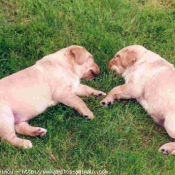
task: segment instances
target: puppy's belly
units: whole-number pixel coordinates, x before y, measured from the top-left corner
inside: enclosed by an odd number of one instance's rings
[[[161,108],[156,108],[156,105],[152,103],[147,101],[146,99],[142,98],[138,98],[137,100],[147,112],[153,119],[154,121],[155,122],[159,125],[163,127],[164,127],[165,116],[164,115],[161,110],[158,110]]]
[[[14,117],[15,124],[16,124],[23,122],[27,122],[29,120],[27,118],[23,116],[19,113],[15,113],[17,112],[13,113]]]
[[[48,102],[44,101],[39,103],[35,102],[36,103],[25,103],[13,106],[12,108],[13,116],[14,114],[15,124],[22,122],[27,121],[28,121],[40,114],[44,112],[47,108],[56,104],[56,103],[52,102],[54,101],[50,101]]]

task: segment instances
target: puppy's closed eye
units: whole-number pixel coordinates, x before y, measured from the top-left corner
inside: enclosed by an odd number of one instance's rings
[[[118,54],[116,54],[115,57],[118,58],[121,56]]]

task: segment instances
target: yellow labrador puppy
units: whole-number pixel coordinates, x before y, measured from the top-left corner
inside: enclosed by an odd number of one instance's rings
[[[4,78],[0,80],[0,137],[4,140],[17,147],[29,148],[33,147],[31,141],[23,139],[18,138],[15,133],[15,131],[20,134],[32,136],[43,136],[48,130],[38,127],[29,126],[28,121],[40,114],[44,111],[50,106],[56,105],[58,103],[62,103],[73,108],[86,118],[91,119],[93,118],[93,113],[88,109],[86,105],[78,96],[88,96],[92,95],[97,96],[102,96],[106,93],[94,89],[80,83],[80,79],[84,78],[87,79],[92,79],[100,73],[99,67],[95,63],[92,56],[84,47],[74,45],[63,49],[55,53],[46,56],[40,60],[36,62],[36,64],[30,67]]]
[[[108,68],[114,71],[125,79],[125,84],[114,88],[110,91],[108,95],[103,99],[101,103],[107,106],[113,103],[114,100],[135,98],[145,109],[155,122],[164,127],[171,138],[175,139],[175,69],[173,65],[168,62],[159,55],[139,45],[133,45],[124,48],[116,53],[115,57],[110,60],[108,64]],[[170,142],[172,143],[167,143],[160,147],[159,151],[160,151],[164,154],[175,154],[175,142]]]

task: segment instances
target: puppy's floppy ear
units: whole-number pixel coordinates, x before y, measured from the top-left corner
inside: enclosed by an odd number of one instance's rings
[[[69,53],[71,57],[72,58],[73,58],[76,63],[80,65],[82,65],[83,64],[85,60],[85,55],[84,57],[85,52],[85,48],[81,47],[83,48],[76,46],[72,46],[69,51]]]
[[[136,62],[136,52],[132,50],[128,49],[127,49],[120,55],[117,56],[121,59],[120,60],[121,66],[124,68],[128,68],[126,67],[130,66]]]

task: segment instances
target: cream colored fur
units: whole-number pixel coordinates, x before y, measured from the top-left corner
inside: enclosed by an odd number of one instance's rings
[[[159,55],[147,49],[142,46],[136,45],[132,45],[134,46],[129,46],[121,50],[116,54],[114,58],[109,61],[108,65],[109,69],[114,70],[118,74],[122,75],[125,80],[125,84],[114,88],[109,92],[107,96],[103,99],[101,103],[107,106],[113,103],[114,100],[123,99],[135,98],[145,109],[155,122],[164,127],[171,138],[175,139],[175,71],[174,66],[164,59]],[[175,154],[175,142],[172,142],[162,145],[159,150],[164,154],[169,154],[167,153]]]
[[[80,79],[84,78],[87,79],[93,79],[96,74],[97,76],[100,72],[99,68],[94,62],[92,55],[84,48],[80,46],[74,46],[74,45],[63,49],[55,53],[46,56],[40,60],[34,65],[30,67],[4,78],[0,80],[0,137],[16,147],[31,148],[32,144],[30,140],[21,139],[16,136],[15,131],[20,134],[32,136],[43,136],[48,130],[38,127],[29,126],[28,121],[45,111],[49,107],[57,104],[62,103],[75,109],[83,116],[89,119],[93,119],[93,113],[88,109],[86,105],[77,95],[82,96],[88,96],[92,95],[99,96],[106,95],[103,92],[96,90],[85,85],[80,84]]]

